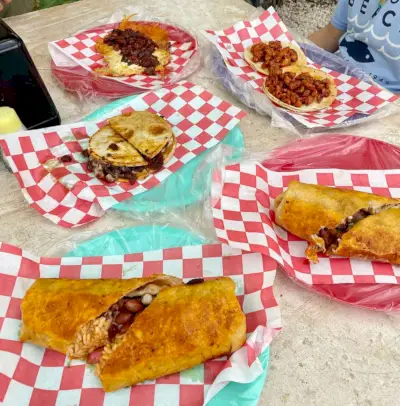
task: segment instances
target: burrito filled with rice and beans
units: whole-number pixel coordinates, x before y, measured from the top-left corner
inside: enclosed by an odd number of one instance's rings
[[[102,382],[105,391],[112,391],[144,381],[171,374],[190,368],[207,360],[226,355],[238,349],[243,345],[246,335],[245,317],[236,298],[234,282],[229,278],[218,278],[210,281],[196,280],[184,284],[180,279],[166,275],[155,275],[146,278],[81,280],[59,279],[38,279],[25,295],[21,307],[22,312],[21,341],[29,342],[61,352],[71,358],[86,359],[89,364],[96,364],[96,372]]]

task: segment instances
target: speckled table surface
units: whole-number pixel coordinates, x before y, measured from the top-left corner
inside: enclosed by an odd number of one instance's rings
[[[281,307],[284,328],[281,334],[273,343],[270,372],[259,404],[265,405],[318,405],[391,406],[400,405],[400,319],[383,314],[361,310],[339,304],[313,294],[297,286],[279,272],[274,290]],[[185,213],[190,222],[185,222],[181,212],[158,213],[150,218],[113,212],[91,225],[72,230],[60,228],[40,216],[28,206],[22,195],[15,178],[1,166],[0,175],[1,198],[0,203],[0,240],[17,245],[38,255],[55,255],[66,251],[73,243],[112,229],[150,222],[186,227],[210,237],[214,235],[209,222],[205,222],[198,207],[187,208]],[[49,41],[65,37],[83,28],[95,25],[96,21],[109,15],[117,8],[133,4],[127,0],[84,0],[77,3],[10,18],[6,21],[24,40],[55,102],[64,122],[78,121],[106,101],[83,104],[74,96],[63,91],[52,76],[47,45]],[[246,17],[255,10],[242,0],[189,2],[185,0],[171,0],[167,2],[138,0],[133,3],[144,7],[156,15],[199,30],[223,28]],[[294,140],[293,135],[271,127],[269,119],[250,112],[241,125],[248,151],[253,152],[267,151],[271,148]],[[400,145],[400,114],[391,117],[348,129],[348,133],[376,138]],[[240,106],[215,80],[205,66],[189,79],[231,102]]]

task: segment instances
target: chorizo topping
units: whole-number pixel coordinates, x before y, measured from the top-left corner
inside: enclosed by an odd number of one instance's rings
[[[114,48],[115,50],[120,52],[122,56],[122,61],[127,63],[129,65],[133,64],[141,66],[145,68],[145,73],[149,75],[154,75],[156,67],[159,63],[158,59],[153,54],[157,47],[156,43],[151,39],[141,33],[128,28],[125,30],[113,29],[104,39],[104,43]]]
[[[256,44],[251,47],[252,61],[256,63],[262,63],[262,68],[270,69],[273,64],[281,68],[289,66],[297,62],[298,58],[297,52],[293,49],[289,47],[282,47],[281,41],[274,41],[266,43],[261,42]]]
[[[291,72],[283,72],[278,66],[274,65],[270,68],[270,73],[265,82],[265,87],[271,94],[284,103],[299,108],[305,105],[307,106],[315,102],[320,103],[323,98],[330,96],[330,83],[328,79],[323,79],[321,80],[313,78],[308,72],[298,74]]]

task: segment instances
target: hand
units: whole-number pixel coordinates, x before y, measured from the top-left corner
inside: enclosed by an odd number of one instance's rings
[[[3,4],[9,4],[13,1],[11,0],[0,0],[0,11],[4,10],[3,9]]]

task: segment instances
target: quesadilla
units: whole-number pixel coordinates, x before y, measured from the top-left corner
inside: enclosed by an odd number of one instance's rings
[[[400,227],[400,200],[362,192],[301,183],[296,181],[292,181],[285,192],[278,196],[275,202],[275,220],[277,224],[293,234],[309,242],[309,246],[306,252],[306,257],[312,262],[318,262],[318,253],[400,264],[400,235],[398,231]]]
[[[263,89],[266,94],[274,103],[291,111],[301,113],[321,110],[328,107],[335,101],[337,94],[337,89],[333,78],[325,72],[313,68],[294,66],[283,72],[280,68],[272,68],[270,74],[265,80]]]
[[[270,73],[270,69],[272,65],[278,66],[280,68],[284,71],[290,67],[295,66],[303,66],[307,64],[307,60],[303,51],[296,45],[290,42],[273,41],[267,42],[263,42],[261,41],[245,49],[244,54],[244,58],[249,65],[255,70],[263,74],[267,75]]]
[[[164,164],[168,162],[175,152],[176,144],[176,139],[171,127],[165,120],[158,116],[149,112],[137,112],[110,118],[109,124],[100,129],[90,138],[88,152],[89,157],[88,168],[98,178],[108,182],[121,181],[129,181],[132,185],[139,179],[143,179],[162,168]],[[145,120],[135,119],[143,116]]]
[[[113,129],[136,148],[143,156],[152,159],[170,142],[173,137],[172,129],[168,122],[163,118],[157,115],[147,111],[136,111],[129,113],[114,117],[109,119],[109,126]]]
[[[170,60],[168,33],[159,23],[153,22],[130,22],[128,17],[121,22],[118,28],[114,29],[103,38],[100,38],[95,44],[96,51],[102,54],[106,63],[106,67],[97,68],[96,72],[102,75],[119,77],[140,74],[154,75],[158,72],[163,72]]]
[[[71,358],[85,358],[92,352],[105,345],[119,333],[126,331],[132,323],[136,314],[144,308],[143,300],[148,304],[164,287],[182,284],[180,279],[165,275],[154,275],[147,278],[121,279],[74,280],[70,279],[39,279],[33,284],[24,297],[21,305],[22,319],[20,338],[22,342],[29,342],[55,350],[65,354]]]
[[[28,291],[22,301],[22,322],[20,338],[22,342],[29,342],[61,352],[72,358],[86,358],[88,363],[97,364],[96,371],[106,392],[112,391],[144,381],[185,370],[208,360],[232,353],[244,344],[246,337],[246,320],[235,294],[235,283],[229,278],[224,277],[206,281],[200,279],[189,281],[185,286],[180,279],[165,275],[154,275],[148,278],[87,280],[47,279],[37,280]]]

